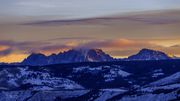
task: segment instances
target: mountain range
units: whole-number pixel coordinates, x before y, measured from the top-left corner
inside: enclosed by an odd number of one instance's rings
[[[28,56],[22,63],[22,64],[29,65],[47,65],[51,64],[66,63],[84,62],[92,62],[113,61],[113,58],[109,55],[104,52],[100,49],[72,49],[67,51],[66,51],[62,53],[49,55],[50,56],[46,56],[43,54],[39,54],[41,53],[36,54],[34,53]]]
[[[175,59],[170,57],[162,52],[148,49],[144,49],[140,50],[137,54],[130,56],[125,59],[115,59],[101,50],[99,49],[73,49],[59,54],[54,54],[47,56],[43,54],[37,53],[33,53],[22,62],[23,65],[5,64],[0,64],[0,101],[64,101],[179,101],[180,99],[180,59]]]
[[[100,49],[72,49],[58,54],[54,54],[47,56],[43,54],[39,53],[33,53],[30,55],[25,59],[21,62],[21,64],[26,65],[48,65],[52,64],[67,63],[87,62],[102,62],[111,61],[126,60],[130,60],[128,61],[135,60],[160,60],[173,59],[166,54],[160,51],[153,50],[143,48],[145,49],[140,50],[137,54],[127,57],[129,58],[123,59],[116,59],[107,54]]]

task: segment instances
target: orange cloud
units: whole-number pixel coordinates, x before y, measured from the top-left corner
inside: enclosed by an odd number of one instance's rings
[[[178,44],[180,44],[180,39],[178,38],[174,39],[153,39],[149,40],[150,43],[163,46],[166,47],[174,46]]]
[[[133,54],[137,53],[140,49],[145,48],[149,48],[157,50],[160,50],[172,55],[179,55],[179,47],[165,47],[157,43],[160,41],[163,43],[166,40],[161,41],[148,39],[149,40],[133,39],[119,39],[109,40],[111,39],[103,40],[96,40],[80,41],[82,40],[77,41],[69,40],[68,38],[68,41],[64,43],[63,42],[61,43],[46,42],[24,42],[4,41],[0,41],[0,62],[19,62],[21,61],[30,54],[34,52],[37,53],[42,53],[48,55],[52,54],[53,53],[57,53],[62,52],[68,50],[72,48],[99,48],[106,52],[114,57],[126,57]]]
[[[115,49],[120,48],[128,48],[143,47],[149,47],[154,45],[152,44],[147,41],[135,40],[122,39],[118,39],[116,40],[106,40],[94,41],[83,44],[78,47],[96,48],[117,48]]]
[[[9,63],[15,62],[19,62],[26,58],[28,55],[26,54],[12,54],[8,55],[4,57],[0,57],[0,61],[2,62]]]
[[[3,45],[0,46],[0,51],[2,51],[8,49],[10,47]]]

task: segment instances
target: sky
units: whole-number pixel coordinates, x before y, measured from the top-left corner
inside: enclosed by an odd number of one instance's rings
[[[73,48],[100,48],[109,54],[114,57],[126,57],[133,54],[137,53],[140,49],[144,48],[148,48],[163,51],[170,55],[180,56],[180,9],[180,0],[110,0],[39,0],[0,0],[0,62],[20,62],[30,54],[35,52],[38,53],[43,53],[47,55],[54,53],[58,53]]]

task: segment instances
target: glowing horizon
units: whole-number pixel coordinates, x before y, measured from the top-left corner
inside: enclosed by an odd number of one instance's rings
[[[129,0],[117,0],[113,1],[95,0],[88,1],[80,0],[71,0],[67,1],[63,0],[56,0],[52,1],[46,0],[33,0],[29,1],[19,0],[5,0],[0,3],[0,62],[20,62],[30,54],[34,52],[46,54],[47,55],[53,53],[58,53],[69,49],[82,47],[87,48],[99,48],[114,57],[126,57],[136,53],[143,48],[148,48],[162,51],[170,55],[180,56],[180,9],[180,1],[176,0],[172,1],[168,0],[153,0],[149,1],[145,0],[137,0],[133,1]],[[74,4],[78,3],[78,5]]]
[[[0,59],[0,62],[5,63],[12,63],[21,62],[29,56],[31,54],[11,54],[5,57],[1,57]],[[122,56],[111,55],[113,54],[105,51],[104,52],[108,54],[112,57],[117,59],[126,58],[127,58],[132,55],[136,54],[141,50],[137,50],[137,51],[129,55],[124,56],[120,55]],[[52,54],[58,54],[60,52],[69,51],[67,50],[63,50],[65,51],[60,51],[55,53],[51,53],[45,54],[47,53],[37,52],[43,54],[47,56],[51,55]],[[168,56],[173,57],[173,56],[180,57],[180,54],[175,55],[170,53],[167,53],[165,52]],[[160,51],[162,50],[157,50]]]

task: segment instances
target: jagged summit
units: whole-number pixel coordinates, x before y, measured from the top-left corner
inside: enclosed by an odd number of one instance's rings
[[[140,53],[143,52],[153,52],[158,50],[147,49],[149,48],[144,48],[139,51]]]
[[[41,57],[42,56],[46,56],[44,54],[40,53],[31,53],[33,54],[29,55],[29,57],[40,56]]]
[[[22,64],[29,65],[46,65],[51,64],[66,63],[83,62],[97,62],[108,61],[112,61],[113,59],[112,57],[104,52],[100,49],[87,49],[81,48],[79,49],[72,49],[58,54],[54,54],[47,56],[44,55],[39,53],[38,54],[34,53],[32,54],[23,61]]]
[[[136,54],[128,57],[129,60],[160,60],[171,59],[171,57],[170,57],[166,54],[163,52],[150,49],[145,48],[141,50]]]
[[[160,51],[151,49],[145,48],[142,49],[138,52],[143,54],[144,53],[161,53],[166,54]]]
[[[25,59],[24,60],[22,63],[28,65],[37,65],[35,64],[41,65],[45,64],[47,61],[46,62],[47,58],[44,54],[38,53],[33,53],[30,55]]]
[[[47,65],[52,64],[67,63],[84,62],[97,62],[114,61],[112,60],[117,61],[109,55],[104,52],[100,49],[96,49],[80,48],[76,48],[67,51],[61,52],[58,54],[52,54],[48,56],[45,55],[40,53],[34,53],[28,56],[22,63],[24,65]],[[166,54],[160,51],[158,51],[150,49],[145,48],[143,49],[142,49],[136,54],[128,57],[127,60],[160,60],[173,59],[170,57]]]

